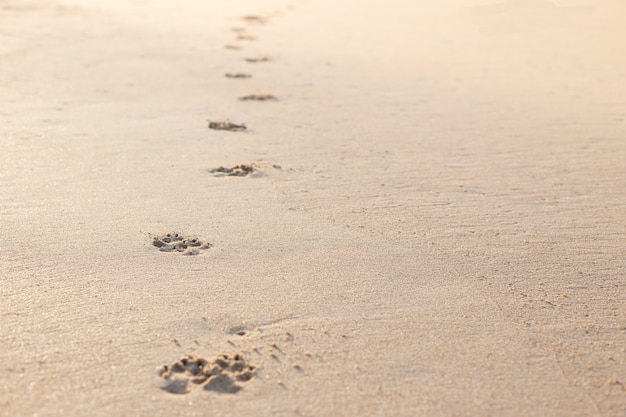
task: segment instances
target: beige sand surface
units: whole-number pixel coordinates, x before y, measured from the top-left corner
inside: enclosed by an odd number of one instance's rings
[[[620,0],[449,0],[433,2],[402,0],[238,0],[233,2],[190,0],[0,0],[0,400],[0,416],[417,416],[626,416],[626,56],[624,50],[626,7]],[[205,385],[190,383],[187,395],[167,392],[158,370],[190,354],[216,364],[215,356],[238,354],[255,369],[253,379],[236,382],[237,372],[228,368]],[[150,244],[153,236],[176,230],[214,244],[195,256],[162,252]],[[253,163],[257,171],[247,176],[217,176],[213,169]],[[247,130],[236,132],[208,129],[208,120],[246,124]],[[272,94],[279,100],[237,100],[252,95]],[[225,73],[251,74],[251,78],[226,78]]]

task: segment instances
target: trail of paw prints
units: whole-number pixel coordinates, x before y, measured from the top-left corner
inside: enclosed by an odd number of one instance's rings
[[[257,39],[257,37],[253,35],[248,33],[246,27],[236,26],[238,27],[232,27],[231,30],[235,35],[235,42],[249,41],[253,41]],[[267,17],[260,16],[254,15],[248,15],[241,18],[246,24],[251,25],[262,25],[267,23]],[[226,49],[231,49],[235,50],[242,49],[240,46],[231,44],[226,45]]]
[[[153,236],[152,239],[152,245],[163,252],[178,252],[184,255],[199,255],[201,250],[209,249],[212,245],[195,237],[187,237],[177,232],[172,232],[161,235]]]
[[[240,26],[232,27],[231,30],[235,36],[234,43],[227,44],[224,48],[232,50],[238,50],[243,49],[236,42],[256,40],[256,36],[248,32],[248,27],[263,25],[267,24],[271,15],[264,15],[250,14],[240,17],[245,26]],[[209,121],[209,128],[216,130],[225,130],[235,132],[245,131],[247,128],[244,123],[238,124],[226,120],[222,121]],[[277,99],[273,94],[251,94],[239,97],[239,101],[256,101],[261,102],[276,101]],[[245,62],[252,63],[262,63],[271,61],[270,57],[262,55],[258,56],[249,56],[244,58]],[[233,79],[244,79],[251,78],[252,74],[241,72],[230,72],[225,74],[225,77]],[[251,172],[244,169],[236,169],[231,172],[220,171],[230,176],[248,176]],[[276,12],[272,15],[276,16],[281,13]]]
[[[195,388],[221,393],[234,394],[240,391],[256,374],[256,367],[247,362],[241,353],[223,354],[211,359],[207,359],[190,355],[185,356],[171,365],[165,365],[159,370],[159,375],[164,381],[161,386],[162,390],[174,394],[188,394]]]
[[[226,44],[225,49],[235,50],[239,50],[243,49],[241,45],[241,41],[252,41],[256,39],[256,37],[247,33],[246,32],[246,28],[240,27],[234,27],[230,29],[234,32],[235,36],[233,40],[235,42]]]

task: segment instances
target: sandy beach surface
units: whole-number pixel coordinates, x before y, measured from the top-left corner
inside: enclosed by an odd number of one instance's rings
[[[0,261],[0,416],[625,416],[626,405],[626,6],[619,0],[446,0],[428,3],[408,0],[219,0],[0,0]],[[202,242],[170,241],[172,231]]]

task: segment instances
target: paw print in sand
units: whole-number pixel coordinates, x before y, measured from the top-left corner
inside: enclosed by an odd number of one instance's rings
[[[243,96],[239,98],[239,100],[244,101],[276,101],[277,99],[276,97],[270,94],[250,94],[252,95]]]
[[[185,237],[179,233],[173,232],[162,235],[154,236],[153,238],[152,245],[158,248],[163,252],[182,252],[183,255],[198,255],[200,251],[210,248],[212,245],[197,238],[193,237]]]
[[[244,177],[249,175],[253,173],[257,170],[254,164],[250,163],[251,164],[240,164],[230,168],[221,166],[218,168],[210,169],[209,172],[215,174],[213,175],[217,177],[226,176],[235,176]]]
[[[247,129],[246,125],[242,123],[240,124],[233,123],[227,120],[223,121],[209,121],[209,125],[208,125],[210,129],[219,130],[223,130],[235,132],[245,131]]]
[[[161,388],[165,391],[175,394],[187,394],[195,387],[201,387],[205,390],[233,394],[239,392],[255,375],[256,371],[254,366],[247,364],[241,353],[232,355],[220,355],[211,360],[189,355],[184,357],[170,366],[166,365],[161,368],[159,374],[165,381]]]

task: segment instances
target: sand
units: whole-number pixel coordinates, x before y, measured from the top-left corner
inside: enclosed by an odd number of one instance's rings
[[[353,0],[172,1],[0,0],[0,219],[3,235],[0,251],[0,416],[360,416],[626,416],[626,124],[626,56],[623,52],[625,6],[622,1],[450,0],[436,2]],[[173,232],[206,243],[208,248],[161,251],[153,239]],[[224,130],[208,128],[212,122],[246,127]]]

